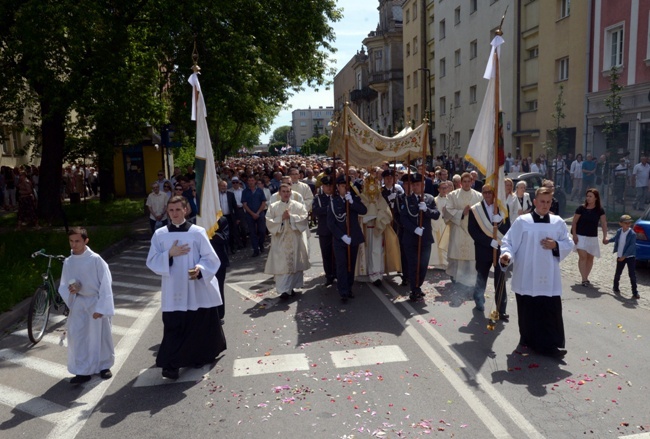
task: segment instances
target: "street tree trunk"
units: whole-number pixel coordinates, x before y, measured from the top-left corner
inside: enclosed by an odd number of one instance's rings
[[[50,223],[55,219],[61,217],[62,210],[61,199],[62,168],[64,152],[65,132],[65,114],[60,114],[51,111],[47,103],[41,102],[42,130],[42,153],[38,194],[38,217],[46,223]]]

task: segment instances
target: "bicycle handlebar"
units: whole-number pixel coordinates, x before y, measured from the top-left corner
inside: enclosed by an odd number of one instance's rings
[[[41,249],[31,254],[33,255],[31,255],[32,258],[36,258],[38,256],[42,256],[51,259],[56,259],[62,262],[65,260],[65,256],[61,255],[49,255],[45,253],[45,249]]]

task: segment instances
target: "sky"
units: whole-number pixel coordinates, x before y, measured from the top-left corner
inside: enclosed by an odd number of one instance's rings
[[[379,13],[377,9],[379,2],[375,0],[337,0],[337,7],[343,10],[343,16],[341,20],[332,24],[336,38],[333,45],[338,51],[330,57],[338,73],[356,53],[361,49],[363,40],[371,31],[375,30],[379,21]],[[324,87],[317,91],[305,86],[305,90],[294,95],[288,102],[289,107],[281,110],[271,126],[270,131],[260,136],[260,143],[267,143],[274,130],[281,126],[291,125],[291,112],[301,108],[334,106],[333,84],[327,91]],[[333,81],[333,77],[327,78]]]

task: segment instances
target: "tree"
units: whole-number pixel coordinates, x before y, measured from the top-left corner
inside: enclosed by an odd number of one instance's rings
[[[610,94],[604,101],[605,106],[607,107],[609,111],[608,120],[605,121],[602,131],[605,136],[607,151],[611,153],[613,157],[616,153],[617,147],[617,138],[621,130],[622,108],[620,95],[623,88],[618,81],[620,75],[616,66],[612,66],[610,73]]]
[[[288,135],[291,130],[291,126],[281,126],[274,130],[270,139],[269,143],[280,142],[284,142],[285,144],[289,143],[288,140]]]
[[[557,153],[566,154],[568,151],[568,138],[566,128],[563,124],[566,117],[564,110],[566,103],[563,98],[564,85],[560,85],[558,97],[554,103],[554,112],[552,116],[556,123],[555,128],[549,131],[555,144],[555,157]]]
[[[60,209],[61,168],[67,145],[80,151],[97,153],[102,167],[102,196],[110,195],[113,147],[140,142],[142,129],[148,125],[158,128],[172,121],[179,132],[194,133],[194,125],[188,120],[190,91],[187,81],[193,44],[196,40],[212,140],[221,157],[245,145],[255,145],[263,128],[268,128],[278,110],[303,83],[313,86],[324,85],[332,70],[328,63],[334,37],[330,22],[340,19],[335,0],[312,1],[308,0],[236,0],[219,2],[216,8],[212,0],[191,0],[180,2],[169,0],[114,0],[109,3],[92,0],[0,0],[0,13],[3,18],[0,36],[0,120],[19,126],[29,116],[41,151],[39,213],[42,218],[52,218]]]

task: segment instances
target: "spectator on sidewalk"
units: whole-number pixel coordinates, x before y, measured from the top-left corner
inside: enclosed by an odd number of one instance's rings
[[[649,178],[650,176],[650,165],[647,161],[647,157],[642,156],[639,163],[634,166],[632,173],[632,182],[635,187],[635,198],[633,206],[634,210],[644,210],[645,208],[646,198]]]
[[[149,211],[149,221],[152,234],[157,229],[166,225],[167,223],[167,219],[166,208],[168,199],[166,194],[160,191],[160,187],[158,182],[152,183],[152,191],[147,198],[146,205]]]
[[[591,188],[586,191],[585,202],[576,209],[571,226],[571,232],[576,249],[578,253],[579,259],[578,263],[582,286],[590,288],[591,284],[588,278],[593,266],[595,256],[600,258],[600,249],[598,237],[598,227],[600,223],[603,234],[602,244],[607,244],[607,222],[605,212],[601,205],[600,196],[597,189]]]
[[[577,154],[576,160],[571,163],[570,168],[570,172],[572,183],[572,188],[570,198],[572,202],[579,193],[582,188],[582,180],[583,176],[582,171],[583,158],[582,154]]]

